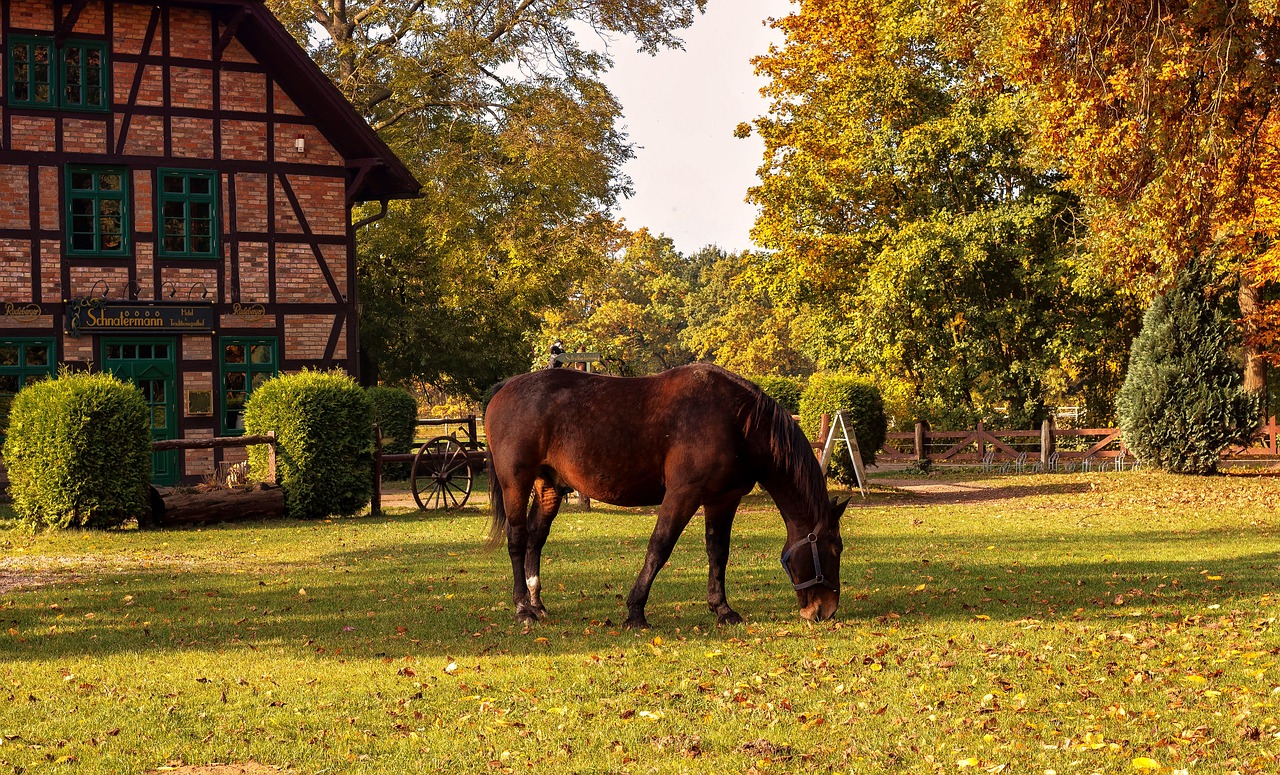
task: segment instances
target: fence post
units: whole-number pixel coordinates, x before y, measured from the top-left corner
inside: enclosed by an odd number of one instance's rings
[[[831,427],[831,417],[830,413],[823,412],[820,418],[820,425],[817,438],[813,445],[817,449],[822,449],[829,435]]]
[[[266,434],[271,440],[268,445],[267,479],[270,484],[275,485],[279,484],[277,473],[277,450],[276,433],[273,429]]]
[[[372,482],[373,486],[371,495],[370,512],[371,516],[379,516],[381,512],[381,490],[383,474],[383,436],[379,425],[375,423],[373,431],[374,441]]]
[[[474,451],[479,448],[478,441],[478,437],[476,417],[473,413],[467,416],[467,422],[469,438],[468,447],[468,451]]]
[[[927,442],[927,436],[929,428],[927,421],[917,421],[915,425],[914,444],[914,450],[917,463],[924,463],[928,462]]]
[[[1055,449],[1056,443],[1053,418],[1051,416],[1045,418],[1042,423],[1041,436],[1040,460],[1044,471],[1048,471],[1049,460]]]
[[[979,419],[976,426],[977,444],[977,448],[980,460],[985,459],[986,451],[986,444],[984,436],[983,438],[984,428],[983,420]]]

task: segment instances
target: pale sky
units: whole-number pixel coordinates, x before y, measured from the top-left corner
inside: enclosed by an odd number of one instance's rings
[[[757,209],[744,201],[748,188],[757,182],[756,172],[763,159],[763,143],[755,136],[739,140],[732,135],[737,124],[764,115],[768,104],[758,93],[765,80],[755,77],[750,58],[767,52],[770,42],[781,43],[781,34],[763,25],[765,18],[787,16],[797,7],[789,0],[709,0],[707,11],[684,34],[685,50],[668,50],[652,56],[636,52],[630,40],[617,40],[610,47],[616,67],[603,78],[623,106],[623,125],[635,147],[636,157],[623,168],[632,180],[636,196],[621,202],[618,211],[632,230],[644,227],[672,238],[678,251],[688,254],[712,243],[731,252],[754,248],[749,235]]]

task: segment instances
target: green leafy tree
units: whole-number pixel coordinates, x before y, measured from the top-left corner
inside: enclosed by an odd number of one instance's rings
[[[680,334],[682,344],[698,359],[712,361],[728,369],[743,374],[800,376],[814,372],[813,362],[798,350],[797,336],[794,329],[795,309],[777,304],[765,278],[759,274],[764,260],[752,253],[730,254],[709,246],[695,256],[694,263],[705,267],[699,276],[699,286],[692,290],[685,303],[687,326]]]
[[[548,313],[542,338],[544,343],[560,337],[570,351],[582,346],[616,363],[616,369],[628,374],[653,373],[694,361],[694,355],[681,343],[681,335],[687,324],[684,312],[686,299],[699,282],[700,266],[676,251],[671,239],[641,230],[632,234],[624,250],[612,256],[594,273],[582,279],[576,286],[568,304],[560,310]]]
[[[367,376],[395,382],[418,380],[475,395],[494,380],[528,368],[532,337],[543,310],[563,303],[575,281],[600,271],[617,235],[609,211],[630,186],[620,169],[632,150],[618,124],[621,109],[600,79],[611,64],[609,56],[582,43],[625,36],[647,52],[680,44],[675,34],[692,22],[707,0],[587,0],[575,4],[503,0],[481,3],[459,0],[269,0],[269,4],[345,94],[424,183],[423,199],[396,204],[390,215],[361,234],[359,261],[362,337],[370,361]]]
[[[817,0],[779,23],[787,43],[757,60],[757,71],[769,78],[770,113],[754,123],[767,148],[760,183],[749,195],[762,209],[752,235],[773,252],[766,271],[779,298],[800,309],[806,351],[820,366],[865,374],[904,398],[905,411],[926,419],[963,422],[1003,409],[1012,425],[1025,427],[1045,417],[1047,405],[1085,374],[1117,374],[1137,319],[1136,307],[1090,273],[1087,258],[1074,250],[1076,203],[1030,155],[1027,95],[1010,88],[973,50],[971,38],[944,23],[943,8],[902,0],[888,2]],[[1070,325],[1086,315],[1102,318],[1099,325],[1079,330]]]
[[[1118,413],[1124,441],[1142,461],[1177,473],[1214,473],[1217,469],[1221,451],[1234,444],[1246,445],[1257,429],[1258,394],[1244,388],[1240,360],[1235,356],[1241,341],[1222,294],[1204,262],[1196,261],[1179,273],[1174,289],[1157,298],[1145,316],[1142,331],[1133,344],[1128,371],[1118,399]]]

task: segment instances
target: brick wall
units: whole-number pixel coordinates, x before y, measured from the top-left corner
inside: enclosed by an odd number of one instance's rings
[[[28,195],[28,168],[24,165],[0,165],[0,228],[23,229],[29,228],[31,219]]]
[[[324,357],[328,338],[334,323],[334,317],[330,315],[293,315],[285,318],[285,350],[290,358],[301,359],[319,359]]]
[[[0,239],[0,299],[7,301],[22,302],[31,301],[31,284],[29,271],[30,261],[30,242],[25,240]]]

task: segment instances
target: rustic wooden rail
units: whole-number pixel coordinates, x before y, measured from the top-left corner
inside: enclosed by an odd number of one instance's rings
[[[153,452],[180,450],[247,447],[255,445],[265,444],[269,446],[266,481],[271,484],[277,484],[277,461],[276,446],[278,442],[274,430],[266,434],[225,437],[159,440],[152,443]]]
[[[243,448],[263,444],[268,446],[266,482],[247,488],[203,490],[199,489],[151,487],[149,514],[139,519],[139,527],[180,526],[239,520],[274,519],[284,517],[285,507],[283,492],[278,485],[276,447],[278,442],[274,431],[266,434],[198,439],[177,439],[153,441],[153,452],[180,450],[226,448]]]
[[[1022,462],[1029,468],[1047,470],[1060,466],[1086,462],[1104,464],[1133,459],[1132,453],[1126,448],[1117,428],[1057,429],[1052,420],[1046,419],[1039,430],[990,430],[980,421],[973,430],[933,431],[926,422],[918,422],[912,431],[887,433],[884,447],[877,452],[877,459],[887,462],[970,463],[984,464]],[[1280,426],[1273,415],[1259,430],[1261,446],[1233,447],[1223,452],[1226,459],[1280,457]]]

